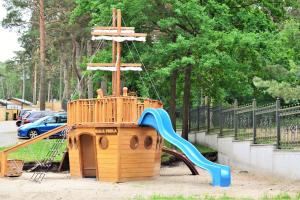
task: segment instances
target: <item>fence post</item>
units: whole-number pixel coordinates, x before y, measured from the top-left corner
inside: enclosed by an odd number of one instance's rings
[[[237,139],[238,125],[237,113],[238,103],[237,99],[235,99],[234,102],[234,135],[235,139]]]
[[[254,98],[252,103],[253,113],[253,143],[256,144],[256,128],[257,130],[256,123],[256,110],[257,104],[256,106],[256,101]]]
[[[189,110],[189,114],[187,115],[189,115],[188,120],[188,133],[190,133],[191,129],[190,130],[191,124],[191,109],[192,111],[191,107]]]
[[[276,126],[277,142],[277,149],[280,149],[281,136],[280,133],[280,100],[278,97],[276,100]]]
[[[197,113],[197,129],[199,133],[200,130],[200,106],[198,106]]]
[[[220,136],[223,136],[223,113],[222,104],[220,104],[219,109],[219,122],[220,132]]]
[[[210,99],[208,96],[207,105],[207,133],[211,132],[210,131],[210,124],[211,126],[210,122],[211,124],[210,114],[211,110],[210,112]]]

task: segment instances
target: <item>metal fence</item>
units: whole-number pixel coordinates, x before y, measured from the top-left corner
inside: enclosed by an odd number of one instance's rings
[[[258,107],[255,100],[253,100],[252,104],[240,106],[238,106],[236,102],[234,105],[228,107],[220,106],[201,106],[190,110],[189,123],[189,128],[190,132],[201,131],[205,131],[209,134],[216,133],[222,136],[233,136],[237,140],[245,140],[252,139],[254,144],[276,144],[278,148],[291,149],[300,148],[300,105],[295,105],[288,107],[281,107],[279,98],[275,103]]]

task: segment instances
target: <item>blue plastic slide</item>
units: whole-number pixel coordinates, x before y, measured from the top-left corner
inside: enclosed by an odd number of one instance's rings
[[[138,122],[139,126],[149,126],[155,128],[163,138],[177,147],[197,166],[208,171],[212,177],[212,185],[215,186],[227,187],[231,184],[231,180],[230,167],[214,163],[208,160],[189,142],[184,139],[176,133],[173,129],[171,121],[169,115],[164,109],[160,109],[146,108],[142,114]]]

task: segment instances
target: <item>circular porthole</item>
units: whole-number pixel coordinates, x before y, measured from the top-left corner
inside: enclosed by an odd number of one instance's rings
[[[153,142],[153,140],[151,136],[146,136],[144,141],[144,145],[145,149],[151,149]]]
[[[76,136],[74,139],[74,148],[77,149],[78,148]]]
[[[133,135],[130,141],[130,148],[133,149],[137,149],[137,148],[139,144],[139,140],[137,136],[135,135],[134,137]]]
[[[108,141],[107,137],[104,136],[99,139],[99,144],[101,149],[107,149],[109,145],[109,139]]]
[[[73,143],[71,138],[69,136],[68,143],[70,148],[72,149],[73,147]]]

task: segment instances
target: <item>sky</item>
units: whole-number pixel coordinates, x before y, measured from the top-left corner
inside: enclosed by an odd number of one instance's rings
[[[18,34],[13,30],[3,29],[0,24],[0,62],[3,62],[15,56],[14,51],[17,51],[21,49],[20,45],[18,42]],[[4,7],[3,6],[3,0],[0,0],[0,23],[6,14],[6,11]]]

